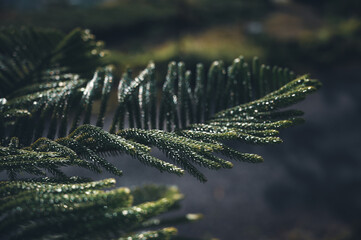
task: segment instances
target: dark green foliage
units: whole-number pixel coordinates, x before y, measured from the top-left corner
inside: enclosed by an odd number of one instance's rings
[[[112,67],[98,68],[91,78],[89,74],[94,67],[90,64],[98,60],[93,57],[92,52],[99,52],[98,46],[90,37],[89,33],[77,30],[59,40],[60,33],[24,29],[18,32],[21,37],[8,36],[8,29],[2,33],[4,42],[19,38],[24,42],[23,38],[30,38],[32,43],[35,37],[47,39],[58,35],[40,52],[45,56],[66,71],[54,71],[49,75],[50,64],[32,70],[29,74],[43,77],[36,79],[28,78],[18,79],[26,84],[2,99],[0,111],[3,141],[9,141],[12,136],[19,137],[21,145],[25,145],[42,136],[46,125],[45,119],[51,118],[46,134],[49,139],[60,138],[54,141],[41,139],[31,145],[32,159],[23,158],[21,154],[8,153],[3,155],[7,157],[12,156],[13,161],[1,167],[12,176],[22,170],[34,173],[40,173],[38,167],[44,168],[44,158],[35,162],[41,165],[26,167],[18,165],[27,161],[31,164],[37,153],[48,152],[57,153],[48,157],[53,164],[46,169],[60,175],[57,167],[67,165],[77,165],[98,171],[100,166],[117,175],[122,173],[100,157],[98,153],[126,153],[159,170],[182,174],[183,170],[174,165],[152,157],[149,153],[151,145],[157,147],[178,165],[202,181],[207,179],[192,163],[213,169],[233,167],[231,163],[213,155],[219,153],[242,161],[259,162],[263,159],[256,154],[242,154],[228,148],[219,141],[226,140],[239,140],[249,143],[264,144],[279,143],[278,130],[302,122],[299,112],[292,111],[282,112],[281,108],[287,107],[299,101],[319,87],[320,83],[305,76],[292,80],[292,74],[286,69],[261,65],[258,58],[254,58],[250,68],[242,57],[236,59],[227,69],[221,61],[214,62],[210,67],[206,79],[203,65],[198,65],[194,84],[191,75],[184,63],[170,62],[163,86],[158,105],[154,63],[150,63],[147,68],[134,77],[129,69],[119,81],[117,105],[109,133],[101,129],[87,125],[78,127],[82,118],[84,124],[90,124],[94,101],[100,100],[100,110],[95,124],[102,128],[113,82]],[[5,52],[1,54],[4,74],[0,76],[2,84],[6,87],[7,75],[22,75],[19,71],[11,66],[22,66],[15,54],[13,58],[9,49],[18,50],[13,44],[9,44]],[[84,45],[70,55],[92,56],[82,58],[89,66],[86,73],[84,64],[65,66],[68,48],[73,50],[73,44]],[[157,127],[156,116],[158,116],[158,127],[167,131],[155,130],[140,130]],[[69,136],[65,138],[67,124],[72,121]],[[82,41],[75,41],[80,33]],[[59,49],[54,56],[53,48]],[[25,60],[35,66],[29,58]],[[60,157],[65,157],[60,161],[54,161]],[[30,158],[30,152],[23,153]],[[68,116],[74,112],[72,119]],[[121,130],[128,127],[132,129]]]
[[[303,112],[292,110],[280,111],[280,108],[287,107],[303,99],[308,94],[316,90],[319,86],[319,81],[309,80],[305,75],[288,83],[278,90],[272,92],[258,100],[221,111],[212,118],[204,123],[191,124],[184,130],[179,129],[174,132],[167,132],[160,130],[124,129],[115,134],[111,134],[97,127],[89,125],[84,125],[78,128],[64,138],[60,138],[54,141],[42,138],[25,149],[18,149],[14,147],[2,147],[2,158],[11,159],[2,165],[1,170],[7,170],[10,177],[14,177],[17,172],[24,171],[40,175],[39,167],[44,168],[57,175],[63,174],[58,170],[58,166],[76,165],[98,171],[100,166],[119,176],[121,172],[98,155],[104,153],[125,153],[140,160],[144,164],[155,167],[160,170],[183,175],[183,170],[176,166],[156,158],[149,154],[151,146],[155,146],[163,152],[178,165],[202,181],[206,181],[206,178],[192,163],[212,169],[229,168],[233,166],[230,162],[215,156],[214,153],[219,153],[237,160],[251,162],[259,162],[263,161],[261,157],[255,154],[239,153],[231,150],[219,141],[226,140],[238,140],[254,144],[269,144],[282,142],[278,136],[278,130],[302,122],[300,116]],[[145,77],[146,72],[142,71],[142,75],[123,93],[132,93]],[[127,99],[130,94],[124,94],[122,99]]]
[[[47,179],[27,181],[0,181],[0,207],[1,211],[0,234],[15,239],[48,239],[52,238],[61,239],[120,239],[157,239],[169,239],[177,233],[176,229],[165,226],[193,221],[199,219],[201,215],[191,214],[171,219],[159,219],[155,217],[162,213],[178,208],[179,202],[183,197],[175,187],[168,187],[146,186],[132,190],[125,188],[119,188],[111,190],[103,190],[115,186],[115,179],[107,179],[95,182],[71,183],[71,179],[64,179],[64,183],[54,183]],[[160,230],[146,231],[150,227]]]
[[[125,72],[119,82],[114,113],[109,132],[103,129],[109,103],[115,82],[112,66],[102,66],[102,44],[95,41],[88,31],[76,30],[67,35],[55,31],[26,29],[4,29],[0,33],[0,172],[5,171],[11,180],[0,182],[0,234],[17,239],[46,239],[50,238],[69,239],[114,239],[169,239],[176,234],[176,230],[168,226],[199,219],[199,215],[189,215],[166,219],[154,218],[160,214],[175,208],[182,196],[173,188],[151,186],[132,190],[127,189],[103,190],[114,184],[113,179],[90,183],[88,179],[68,178],[62,171],[63,166],[76,166],[99,172],[103,169],[119,177],[123,173],[102,157],[108,154],[114,155],[127,154],[145,164],[170,173],[181,175],[186,171],[202,182],[208,180],[195,165],[211,169],[232,168],[233,164],[229,160],[257,163],[264,161],[260,155],[239,152],[227,146],[223,140],[235,140],[253,144],[270,144],[283,142],[278,136],[279,130],[302,122],[302,112],[295,110],[281,110],[300,101],[320,87],[320,83],[305,76],[294,79],[293,73],[287,69],[262,65],[256,57],[249,65],[242,57],[236,58],[228,68],[222,61],[214,62],[207,72],[202,64],[198,64],[194,78],[183,62],[170,62],[163,86],[156,83],[154,63],[150,63],[146,68],[134,77],[130,68]],[[22,172],[38,176],[44,175],[48,172],[54,175],[55,179],[14,180]],[[161,160],[149,154],[153,146],[164,152],[173,163]],[[99,112],[93,107],[99,101]],[[96,123],[91,119],[96,112]]]
[[[67,35],[54,30],[47,30],[28,28],[3,28],[0,32],[0,74],[1,78],[0,87],[0,95],[5,96],[23,96],[27,94],[57,87],[48,83],[55,81],[59,83],[62,81],[61,75],[67,73],[79,74],[88,76],[100,65],[99,58],[102,54],[102,43],[94,41],[94,37],[86,30],[76,29]],[[49,84],[35,85],[30,84],[43,83],[45,82]]]
[[[100,58],[103,54],[101,42],[96,42],[93,36],[86,30],[76,29],[67,35],[61,33],[57,31],[28,28],[17,29],[13,28],[0,29],[0,116],[2,129],[13,127],[7,135],[20,137],[22,144],[28,144],[32,141],[33,137],[38,138],[43,135],[45,119],[51,118],[50,125],[48,129],[48,138],[55,138],[57,128],[60,122],[59,136],[65,136],[69,108],[74,108],[75,103],[81,99],[83,105],[81,110],[86,112],[85,122],[89,121],[91,105],[99,86],[93,81],[87,80],[101,64]],[[4,138],[4,129],[0,134],[0,138]],[[105,71],[107,80],[109,71]],[[105,73],[101,72],[94,75],[97,76]],[[103,96],[108,94],[104,89]],[[34,122],[37,122],[37,127],[34,127]]]
[[[170,163],[165,162],[150,155],[150,147],[123,138],[105,131],[100,128],[90,125],[82,125],[66,137],[57,139],[55,141],[44,138],[39,139],[27,148],[21,149],[12,146],[0,148],[0,171],[6,170],[11,178],[15,177],[17,173],[23,171],[37,175],[45,175],[39,168],[45,169],[57,176],[63,177],[65,176],[59,169],[59,167],[72,165],[87,168],[96,172],[100,172],[100,167],[116,175],[122,175],[122,171],[119,170],[102,157],[99,154],[111,153],[116,154],[125,153],[137,159],[147,165],[155,167],[161,171],[165,171],[181,175],[183,174],[183,170]]]

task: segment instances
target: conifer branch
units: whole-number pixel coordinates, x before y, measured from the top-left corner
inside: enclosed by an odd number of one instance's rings
[[[179,224],[184,217],[178,217],[179,221],[170,221],[166,219],[155,219],[159,214],[170,211],[178,206],[179,202],[183,197],[176,187],[158,187],[153,185],[141,187],[131,190],[127,188],[120,188],[109,190],[103,190],[115,186],[115,179],[106,179],[96,182],[74,183],[54,183],[47,181],[0,181],[0,208],[1,212],[0,229],[0,235],[10,237],[14,239],[45,239],[49,238],[66,239],[102,239],[106,238],[115,239],[128,239],[132,237],[139,240],[143,233],[143,239],[168,239],[177,234],[176,229],[170,227],[152,231],[146,231],[150,226],[149,222],[167,222],[173,225]],[[199,219],[200,215],[191,215],[183,221],[193,221]],[[152,227],[160,227],[160,224],[152,224]]]
[[[237,140],[255,144],[269,144],[283,142],[277,135],[280,129],[301,123],[302,112],[295,110],[280,110],[301,100],[319,88],[320,82],[310,79],[305,75],[292,80],[290,71],[279,68],[273,73],[269,72],[271,68],[260,64],[257,58],[253,59],[251,70],[242,56],[233,61],[227,72],[223,62],[217,61],[212,64],[205,79],[203,65],[197,65],[194,89],[191,83],[191,74],[184,63],[170,62],[162,89],[162,97],[157,105],[155,83],[155,64],[151,63],[133,79],[130,69],[125,73],[119,83],[118,89],[118,101],[109,133],[99,128],[90,126],[94,100],[101,100],[99,115],[95,124],[102,127],[113,82],[112,67],[100,68],[87,80],[90,72],[81,76],[76,73],[64,72],[60,66],[58,71],[50,71],[51,63],[36,74],[43,76],[16,90],[0,101],[1,137],[5,143],[12,136],[18,137],[22,146],[43,135],[46,118],[51,118],[47,136],[49,139],[40,138],[26,149],[10,150],[2,146],[3,158],[12,160],[1,164],[1,170],[6,170],[10,176],[15,177],[18,172],[24,171],[38,175],[43,172],[38,168],[43,168],[57,175],[63,175],[58,167],[66,165],[77,165],[98,172],[101,168],[120,176],[121,172],[99,155],[106,153],[124,153],[160,170],[182,175],[184,169],[202,181],[207,179],[193,164],[213,169],[232,167],[232,163],[215,156],[214,153],[221,153],[228,157],[235,158],[242,161],[259,162],[263,159],[255,154],[238,153],[220,142],[226,140]],[[61,65],[66,58],[65,54],[73,48],[72,44],[84,45],[75,54],[84,56],[100,49],[89,33],[76,30],[65,37],[54,42],[39,54],[46,60],[51,55],[53,64]],[[2,55],[3,69],[0,82],[6,85],[9,74],[22,75],[13,66],[21,64],[19,58],[11,56],[8,48]],[[149,147],[155,146],[162,151],[181,168],[149,155]],[[37,32],[32,29],[24,29],[18,32],[22,36],[32,37],[27,33],[33,32],[46,39],[46,32]],[[69,135],[65,137],[70,120],[68,114],[75,111]],[[158,128],[167,130],[146,130],[156,127],[156,118],[158,114]],[[70,69],[82,69],[80,66],[66,66]],[[3,38],[10,40],[14,37],[2,34]],[[82,117],[85,125],[78,126]],[[278,89],[279,82],[285,85]],[[24,58],[31,63],[32,58]],[[89,63],[95,59],[86,59]],[[251,101],[255,96],[260,98]],[[33,72],[40,69],[34,67]],[[23,48],[22,55],[27,51]],[[55,136],[61,137],[54,141]]]
[[[170,62],[165,79],[156,79],[156,67],[152,62],[137,75],[128,69],[119,81],[116,104],[109,132],[103,129],[114,84],[113,67],[104,65],[101,59],[104,54],[103,44],[95,40],[88,30],[76,29],[67,35],[57,31],[31,28],[6,28],[0,30],[0,172],[6,171],[10,181],[0,181],[0,235],[14,239],[105,239],[176,239],[176,229],[169,226],[200,219],[201,215],[193,214],[167,219],[159,218],[158,215],[177,208],[182,196],[176,188],[170,187],[149,186],[130,190],[126,188],[103,190],[114,186],[115,180],[109,179],[95,182],[82,178],[67,177],[61,169],[65,166],[76,166],[99,172],[103,169],[119,177],[123,172],[107,161],[103,155],[126,154],[146,165],[156,168],[160,171],[183,175],[185,170],[203,182],[208,179],[197,167],[205,167],[211,169],[230,168],[234,165],[230,160],[255,163],[264,161],[260,155],[239,152],[227,146],[224,140],[235,140],[253,144],[271,144],[283,142],[278,135],[280,130],[303,122],[301,110],[282,110],[302,100],[321,86],[320,82],[305,75],[295,78],[295,74],[286,68],[274,67],[261,64],[257,56],[248,64],[243,57],[236,58],[228,68],[222,61],[215,61],[208,70],[201,64],[197,64],[195,75],[190,72],[184,62]],[[156,158],[149,153],[152,147],[159,148],[173,163]],[[50,172],[55,177],[15,180],[23,172],[37,176],[43,176]],[[100,107],[94,123],[93,118],[95,101],[100,101]]]

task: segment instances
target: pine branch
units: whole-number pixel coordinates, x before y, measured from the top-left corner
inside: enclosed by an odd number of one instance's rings
[[[102,156],[126,154],[146,165],[154,167],[161,171],[181,175],[186,171],[203,182],[208,179],[197,167],[205,167],[211,169],[230,168],[234,165],[229,160],[257,163],[263,161],[262,157],[255,154],[239,152],[227,146],[223,141],[235,140],[253,144],[273,144],[282,142],[278,135],[280,130],[303,122],[301,110],[281,110],[302,100],[309,94],[317,90],[321,84],[305,75],[295,78],[294,73],[285,68],[266,66],[255,57],[249,65],[242,57],[236,58],[228,68],[222,61],[215,61],[207,71],[202,64],[198,64],[194,79],[183,62],[169,62],[167,74],[159,90],[155,73],[155,66],[153,62],[133,78],[130,68],[122,76],[117,89],[117,104],[109,132],[102,129],[114,84],[113,67],[102,64],[103,47],[89,32],[77,29],[67,35],[56,31],[28,28],[16,29],[9,28],[0,30],[0,172],[6,171],[11,181],[0,181],[0,235],[17,239],[90,239],[116,238],[121,239],[177,239],[175,228],[164,228],[178,223],[198,220],[202,216],[191,214],[170,219],[157,218],[159,214],[175,209],[182,197],[176,188],[149,186],[131,191],[126,188],[103,190],[114,185],[113,179],[94,182],[81,178],[69,178],[62,171],[63,166],[77,166],[98,172],[103,169],[119,177],[123,173]],[[39,177],[51,173],[55,178],[41,178],[15,181],[18,174],[25,172]],[[149,154],[152,147],[159,148],[173,163],[161,160]],[[100,100],[100,109],[94,124],[92,120],[94,102]]]
[[[88,75],[96,69],[99,65],[99,55],[102,55],[102,43],[94,41],[94,37],[86,30],[76,29],[67,35],[57,31],[53,30],[36,29],[27,27],[21,28],[4,28],[0,30],[0,95],[9,95],[26,84],[26,85],[46,82],[51,79],[53,75],[69,72],[84,75]]]
[[[0,236],[9,236],[13,239],[46,239],[50,238],[65,239],[97,239],[112,238],[127,239],[131,236],[137,239],[143,235],[143,239],[169,239],[177,233],[175,228],[167,228],[151,231],[146,231],[151,226],[147,222],[154,222],[152,218],[177,207],[182,197],[177,188],[171,187],[146,186],[132,190],[125,188],[121,188],[110,190],[102,190],[110,187],[114,187],[115,179],[107,179],[95,182],[75,183],[55,183],[40,181],[0,181],[0,207],[1,211],[0,230]],[[176,221],[171,222],[161,218],[161,220],[176,225],[180,223]],[[192,220],[200,219],[197,214]],[[103,231],[98,231],[99,227]]]
[[[183,170],[176,166],[151,156],[149,147],[139,143],[127,140],[119,136],[107,132],[98,127],[90,125],[83,125],[64,138],[60,138],[54,141],[46,138],[40,138],[29,147],[22,149],[16,148],[11,146],[7,147],[0,147],[0,171],[7,171],[10,178],[15,178],[17,173],[24,171],[25,172],[37,175],[41,175],[46,174],[39,169],[45,169],[56,175],[63,177],[65,176],[59,169],[59,167],[66,166],[77,166],[89,169],[96,172],[100,172],[100,167],[116,175],[121,175],[123,173],[99,155],[106,153],[117,154],[124,153],[136,158],[144,164],[154,167],[162,172],[165,171],[181,175],[183,174]]]
[[[132,72],[128,70],[119,82],[117,107],[114,114],[109,133],[99,128],[90,126],[94,100],[100,100],[100,110],[95,124],[102,128],[113,82],[112,67],[98,68],[90,79],[88,74],[78,75],[84,67],[82,62],[71,66],[65,61],[72,57],[91,63],[98,59],[84,57],[100,50],[90,33],[76,30],[66,36],[32,29],[24,29],[19,31],[9,30],[18,33],[12,36],[2,33],[3,44],[9,47],[2,52],[2,73],[0,80],[6,86],[9,74],[22,75],[15,67],[35,60],[28,56],[23,62],[9,54],[18,51],[15,44],[7,42],[14,38],[23,44],[25,38],[30,38],[29,43],[36,38],[41,38],[48,43],[36,56],[52,60],[41,71],[37,68],[31,68],[26,76],[36,73],[40,78],[29,80],[31,84],[15,90],[0,102],[0,117],[3,121],[0,127],[0,137],[4,143],[13,136],[19,137],[21,145],[27,145],[35,139],[41,137],[45,127],[45,119],[51,118],[46,139],[42,138],[36,141],[29,148],[19,149],[15,152],[3,147],[3,158],[12,160],[1,164],[1,170],[6,170],[10,176],[15,177],[17,173],[23,171],[39,175],[42,168],[61,176],[60,166],[77,165],[98,172],[101,168],[120,176],[120,171],[99,155],[106,153],[124,153],[160,170],[182,175],[184,169],[202,181],[206,181],[206,177],[194,165],[215,169],[233,167],[232,163],[213,155],[217,153],[240,161],[257,162],[263,161],[261,157],[254,154],[240,153],[227,147],[221,141],[228,140],[237,140],[253,144],[269,144],[283,142],[278,136],[278,130],[301,123],[302,112],[294,110],[280,110],[294,104],[319,88],[321,84],[316,80],[309,79],[306,74],[292,81],[293,74],[286,69],[274,68],[260,64],[258,58],[254,58],[252,64],[247,64],[243,57],[237,58],[227,69],[221,61],[214,62],[210,67],[206,79],[203,65],[197,65],[195,84],[191,84],[191,72],[187,71],[184,63],[170,62],[162,89],[156,89],[155,64],[151,63],[133,79]],[[164,152],[176,165],[158,159],[148,154],[152,146]],[[21,52],[23,57],[40,47],[27,44]],[[66,138],[66,127],[70,121],[69,114],[75,111],[69,134]],[[156,119],[158,115],[158,128],[167,130],[145,130],[157,126]],[[157,91],[162,91],[160,102],[156,100]],[[85,125],[78,127],[82,118]],[[57,70],[48,71],[57,64]],[[23,78],[19,78],[18,82],[25,81],[25,74]],[[52,142],[55,136],[61,137]],[[66,73],[62,68],[68,68]]]

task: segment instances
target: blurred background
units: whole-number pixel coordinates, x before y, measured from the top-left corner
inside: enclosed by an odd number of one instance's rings
[[[201,212],[206,216],[202,221],[180,227],[181,234],[187,236],[216,237],[221,239],[304,240],[326,240],[361,239],[361,38],[361,0],[222,0],[37,0],[0,0],[0,26],[27,25],[55,28],[68,32],[77,27],[90,29],[98,39],[104,41],[109,52],[105,60],[118,66],[120,72],[128,66],[138,70],[153,59],[162,73],[170,60],[185,61],[188,68],[193,69],[198,62],[209,64],[214,60],[223,60],[228,63],[241,54],[248,59],[256,55],[265,63],[287,67],[300,74],[307,73],[323,82],[323,88],[295,107],[305,111],[306,124],[282,132],[283,145],[261,147],[232,143],[234,148],[244,152],[254,152],[262,155],[266,161],[261,164],[235,164],[234,169],[217,172],[206,171],[209,180],[205,185],[188,176],[178,178],[143,166],[129,158],[115,158],[111,161],[124,170],[125,175],[116,181],[122,186],[133,186],[147,183],[176,184],[186,196],[181,212]],[[100,180],[108,175],[104,174],[93,177]],[[69,173],[79,174],[79,170],[69,170]],[[166,158],[155,151],[155,155]]]

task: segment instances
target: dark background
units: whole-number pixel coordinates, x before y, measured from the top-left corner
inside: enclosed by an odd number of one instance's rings
[[[227,63],[242,53],[247,59],[257,54],[264,63],[288,67],[300,74],[309,73],[323,83],[322,89],[295,107],[305,111],[306,124],[282,131],[283,144],[274,146],[252,146],[234,143],[233,147],[243,152],[253,152],[263,155],[265,162],[257,165],[240,163],[230,170],[214,171],[205,171],[209,181],[203,185],[190,176],[177,177],[148,168],[125,156],[109,159],[124,170],[124,176],[116,180],[120,186],[133,186],[147,183],[176,184],[185,195],[181,212],[200,212],[206,216],[202,221],[180,227],[182,235],[216,237],[222,239],[262,239],[320,240],[361,239],[361,95],[361,0],[330,1],[248,0],[202,0],[154,1],[138,0],[88,1],[0,0],[0,25],[30,25],[56,28],[66,32],[76,27],[90,28],[99,40],[103,40],[110,51],[105,60],[117,65],[120,71],[129,66],[138,69],[153,59],[161,70],[169,60],[184,60],[191,70],[199,60],[208,64],[213,60],[222,59]],[[90,174],[76,169],[68,169],[69,174]],[[111,176],[104,174],[94,176],[95,180]],[[155,155],[164,158],[159,152],[154,151]]]

